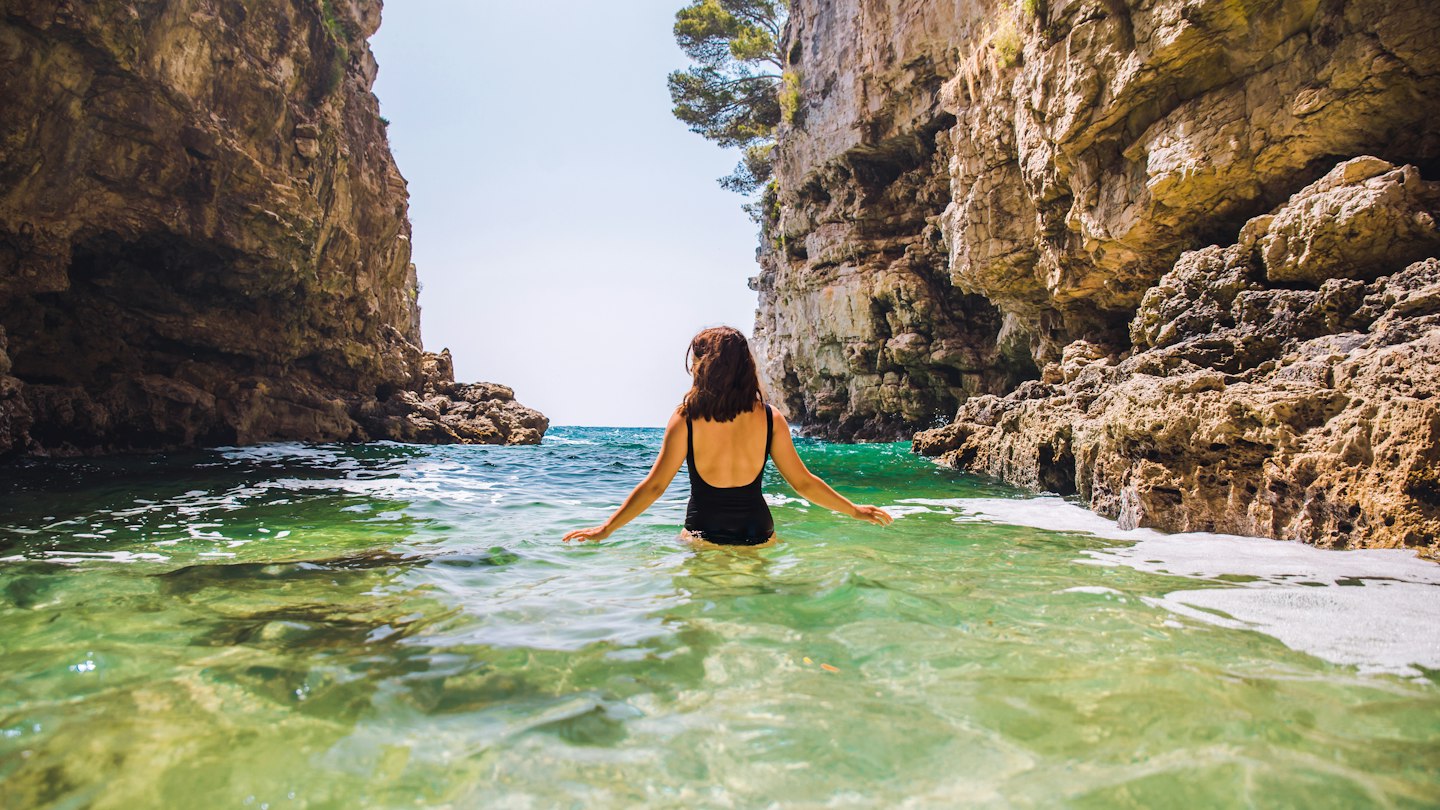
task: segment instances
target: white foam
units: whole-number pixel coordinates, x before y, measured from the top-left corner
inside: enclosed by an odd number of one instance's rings
[[[126,551],[104,552],[91,552],[54,550],[40,552],[36,555],[16,555],[0,558],[0,562],[20,562],[30,560],[41,560],[60,564],[99,561],[124,563],[147,562],[164,562],[171,559],[164,555],[146,552],[133,553]]]
[[[263,444],[242,446],[228,446],[215,448],[223,458],[236,461],[301,461],[318,462],[330,466],[341,464],[348,466],[355,460],[347,458],[336,449],[310,446],[293,442],[279,442]]]
[[[898,499],[897,503],[925,506],[948,507],[952,509],[960,508],[982,499],[948,498],[937,499],[933,498],[905,498],[903,499]]]
[[[927,501],[933,505],[954,507],[964,513],[957,521],[986,520],[1053,531],[1085,533],[1112,539],[1135,540],[1143,536],[1164,536],[1149,529],[1121,530],[1115,522],[1056,496],[1043,496],[1023,499],[994,498],[954,499],[934,499]],[[909,499],[917,503],[923,499]]]
[[[922,505],[900,504],[893,504],[883,507],[885,511],[897,520],[909,515],[932,513],[939,511],[950,514],[949,510],[938,510]]]
[[[1440,615],[1440,593],[1435,586],[1401,582],[1368,584],[1364,587],[1253,587],[1176,591],[1153,602],[1179,614],[1221,626],[1255,630],[1274,637],[1289,647],[1337,664],[1356,666],[1363,673],[1384,673],[1415,677],[1424,675],[1415,665],[1440,670],[1440,635],[1433,630]],[[1222,611],[1223,616],[1208,611]]]
[[[414,476],[379,478],[363,478],[348,476],[344,478],[318,479],[286,478],[267,482],[261,486],[291,491],[310,490],[328,491],[336,490],[380,500],[427,500],[457,502],[476,502],[479,498],[478,491],[493,489],[497,484],[493,482],[459,479],[440,476],[423,476]]]
[[[1421,676],[1419,668],[1440,669],[1440,567],[1400,549],[1330,551],[1295,542],[1199,532],[1168,534],[1148,529],[1123,530],[1114,522],[1055,496],[1024,499],[955,499],[947,503],[965,512],[956,521],[987,520],[1054,531],[1083,533],[1133,543],[1127,546],[1088,550],[1080,563],[1107,566],[1125,566],[1152,573],[1207,580],[1247,578],[1251,581],[1226,581],[1230,587],[1176,591],[1147,602],[1189,618],[1224,627],[1260,631],[1295,649],[1336,664],[1356,666],[1361,672]]]
[[[554,435],[547,435],[542,438],[542,445],[592,445],[596,442],[589,440],[565,437]]]

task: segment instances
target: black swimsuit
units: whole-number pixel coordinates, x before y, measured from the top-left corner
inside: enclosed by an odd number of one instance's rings
[[[693,445],[693,421],[687,417],[687,461],[691,492],[684,527],[690,533],[712,543],[738,545],[759,545],[769,540],[774,530],[773,520],[761,488],[765,464],[751,483],[736,487],[714,487],[704,481],[696,470]],[[767,424],[765,459],[769,457],[773,427],[771,408],[765,405]]]

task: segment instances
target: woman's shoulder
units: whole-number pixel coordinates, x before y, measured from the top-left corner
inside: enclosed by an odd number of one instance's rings
[[[770,421],[777,427],[784,427],[788,425],[784,415],[778,408],[768,403],[764,403],[764,409],[769,415]]]

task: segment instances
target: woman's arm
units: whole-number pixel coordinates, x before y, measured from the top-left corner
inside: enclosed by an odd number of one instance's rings
[[[602,540],[642,513],[663,494],[685,460],[688,435],[685,421],[677,409],[671,416],[667,424],[660,452],[650,471],[609,519],[600,526],[574,530],[566,534],[562,540]]]
[[[778,411],[774,413],[773,435],[771,449],[771,457],[780,473],[802,498],[848,516],[883,526],[893,522],[893,518],[881,508],[868,505],[856,505],[838,493],[819,477],[810,472],[798,455],[790,435],[788,423]]]

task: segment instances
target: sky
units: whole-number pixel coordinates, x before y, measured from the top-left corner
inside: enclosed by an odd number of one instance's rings
[[[380,68],[375,87],[397,164],[409,183],[414,259],[421,283],[422,335],[426,350],[452,349],[457,381],[493,381],[513,387],[520,402],[543,412],[554,425],[662,426],[689,386],[683,362],[689,339],[703,327],[726,324],[752,334],[756,299],[746,280],[755,274],[756,227],[740,208],[746,198],[719,188],[715,179],[730,172],[739,157],[691,132],[673,117],[665,77],[688,63],[671,34],[675,12],[686,0],[629,0],[613,3],[550,0],[542,5],[484,0],[391,0],[371,44]]]

